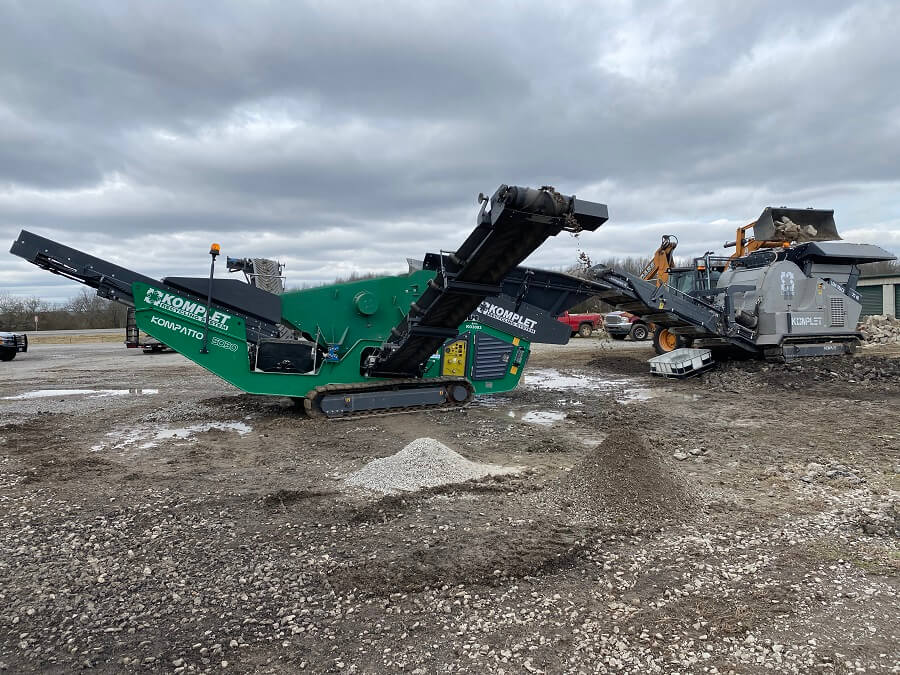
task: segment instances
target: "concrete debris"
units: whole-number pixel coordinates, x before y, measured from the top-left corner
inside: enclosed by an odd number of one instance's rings
[[[517,468],[472,462],[443,444],[431,438],[419,438],[410,443],[394,455],[374,460],[346,478],[346,484],[384,493],[395,493],[458,483],[493,475],[515,473]]]
[[[872,315],[867,317],[860,323],[859,328],[863,336],[864,343],[869,344],[900,344],[900,319],[887,315]]]
[[[833,481],[838,481],[846,485],[854,485],[865,483],[866,479],[861,475],[861,471],[840,463],[829,463],[827,466],[816,462],[811,462],[806,465],[806,474],[800,478],[804,483],[813,483]]]
[[[895,537],[900,536],[900,503],[890,502],[866,508],[859,508],[857,522],[863,533],[873,536]]]
[[[797,224],[785,215],[781,219],[774,221],[775,231],[775,239],[781,241],[808,241],[815,240],[818,236],[818,232],[817,228],[810,224]]]

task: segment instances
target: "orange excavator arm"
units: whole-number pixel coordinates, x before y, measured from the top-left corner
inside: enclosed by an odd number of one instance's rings
[[[735,252],[729,257],[731,260],[742,257],[762,248],[780,248],[790,246],[790,242],[782,241],[772,241],[758,240],[752,237],[747,237],[747,232],[756,225],[757,220],[746,225],[737,228],[736,232],[735,241],[725,243],[725,247],[735,246]]]
[[[661,245],[654,253],[651,260],[644,268],[641,273],[641,278],[648,280],[657,279],[659,283],[664,284],[668,282],[669,274],[670,270],[673,265],[673,253],[677,246],[678,242],[676,235],[663,235]]]

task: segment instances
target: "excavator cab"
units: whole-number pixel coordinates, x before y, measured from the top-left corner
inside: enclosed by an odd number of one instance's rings
[[[692,265],[688,267],[673,268],[669,270],[669,277],[668,286],[689,295],[695,295],[699,291],[703,291],[715,288],[719,278],[727,265],[729,258],[713,256],[710,251],[702,256],[695,258]]]

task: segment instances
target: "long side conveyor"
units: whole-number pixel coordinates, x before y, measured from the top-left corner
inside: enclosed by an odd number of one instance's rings
[[[55,274],[71,279],[96,289],[99,296],[133,307],[132,284],[140,283],[176,293],[206,307],[208,280],[177,277],[157,280],[38,235],[22,230],[10,249],[11,253]],[[246,323],[248,341],[255,342],[261,337],[277,337],[281,310],[278,296],[235,280],[214,279],[212,309],[228,311],[243,318]]]

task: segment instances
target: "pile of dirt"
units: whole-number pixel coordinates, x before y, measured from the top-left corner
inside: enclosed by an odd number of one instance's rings
[[[366,550],[378,551],[378,565],[367,560],[362,563],[344,563],[329,572],[330,583],[339,592],[346,592],[387,595],[391,593],[445,585],[453,586],[479,584],[494,586],[507,583],[508,578],[543,575],[570,564],[578,556],[582,546],[580,532],[577,528],[544,521],[539,527],[524,523],[520,527],[459,529],[423,536],[416,546],[385,547],[381,540],[383,532],[358,537],[359,545]]]
[[[383,493],[410,491],[463,482],[491,475],[498,475],[516,472],[515,468],[473,462],[441,443],[431,438],[418,438],[393,455],[385,458],[375,459],[359,470],[349,475],[345,482],[349,485],[356,486]]]
[[[864,342],[868,344],[900,344],[900,319],[887,315],[872,315],[867,317],[860,324],[859,328],[863,336]]]
[[[815,390],[821,393],[820,383],[833,383],[843,388],[863,386],[889,390],[900,389],[900,359],[863,356],[851,357],[807,358],[783,364],[765,362],[760,360],[728,361],[720,362],[715,369],[703,374],[696,380],[704,389],[742,393],[757,390],[788,389],[799,390]]]
[[[649,376],[649,366],[647,362],[648,355],[642,352],[638,354],[623,353],[621,350],[602,355],[590,360],[587,365],[600,370],[605,374],[636,376]]]
[[[559,505],[574,516],[576,521],[636,528],[683,517],[696,508],[700,502],[699,495],[695,494],[681,474],[681,470],[631,428],[619,428],[611,431],[605,440],[590,452],[550,489]]]

